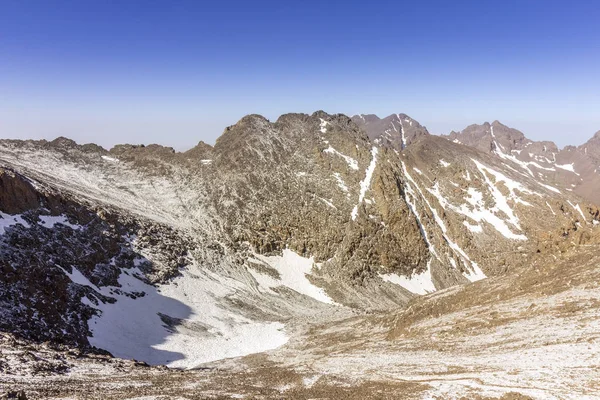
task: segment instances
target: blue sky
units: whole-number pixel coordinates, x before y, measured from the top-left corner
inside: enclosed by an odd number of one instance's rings
[[[374,113],[383,116],[402,111],[424,124],[433,133],[444,133],[495,119],[523,131],[530,139],[551,139],[562,145],[583,143],[600,129],[600,3],[596,1],[421,1],[401,2],[312,1],[294,2],[270,1],[54,1],[0,0],[0,138],[53,138],[62,134],[81,142],[95,142],[108,147],[116,143],[160,143],[184,150],[203,140],[212,144],[225,128],[249,113],[259,113],[273,120],[286,112]]]

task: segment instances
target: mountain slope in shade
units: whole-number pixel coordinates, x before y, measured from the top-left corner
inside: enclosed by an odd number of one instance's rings
[[[596,133],[588,142],[577,147],[570,145],[561,150],[551,141],[532,141],[526,138],[520,131],[508,127],[495,120],[492,124],[471,125],[460,132],[452,132],[445,137],[454,142],[464,144],[495,155],[501,158],[520,172],[560,188],[577,194],[596,204],[600,203],[600,134]]]

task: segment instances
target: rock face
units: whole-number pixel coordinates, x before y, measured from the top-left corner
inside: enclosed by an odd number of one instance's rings
[[[471,125],[460,132],[451,132],[446,138],[456,143],[461,143],[498,156],[514,168],[523,173],[566,191],[570,191],[596,204],[600,204],[600,132],[595,134],[588,142],[577,147],[570,145],[561,150],[551,141],[532,141],[526,138],[520,131],[508,127],[495,120],[492,124]]]
[[[599,221],[598,208],[535,174],[535,167],[516,157],[530,147],[561,162],[554,145],[530,144],[521,133],[498,124],[469,128],[463,143],[429,135],[424,127],[402,113],[388,117],[331,115],[321,111],[311,114],[285,114],[273,122],[254,114],[227,128],[213,147],[203,143],[182,154],[164,146],[119,145],[109,151],[94,145],[79,145],[63,137],[53,141],[0,141],[0,224],[2,329],[32,340],[62,340],[82,347],[95,346],[119,356],[174,366],[196,366],[203,362],[275,348],[286,340],[282,328],[288,320],[320,313],[385,310],[404,305],[416,296],[507,272],[526,262],[532,254],[552,254],[564,250],[566,239],[582,242]]]
[[[417,139],[425,135],[429,135],[428,131],[416,121],[405,114],[394,114],[382,119],[372,114],[359,114],[352,117],[352,120],[367,133],[369,139],[380,145],[389,146],[401,150],[408,146]]]
[[[21,176],[16,174],[12,171],[5,169],[0,169],[0,204],[2,208],[0,211],[10,214],[18,214],[24,211],[39,207],[40,203],[36,192],[31,183]]]

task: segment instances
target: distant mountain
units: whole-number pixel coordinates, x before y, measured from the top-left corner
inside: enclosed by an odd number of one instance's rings
[[[571,146],[560,149],[552,141],[533,141],[526,138],[522,132],[508,127],[495,120],[492,124],[471,125],[460,132],[452,132],[445,137],[454,142],[464,144],[495,155],[501,158],[520,172],[567,191],[575,193],[596,204],[600,204],[600,132],[595,134],[589,141],[579,147]]]
[[[352,116],[352,121],[366,132],[369,139],[381,145],[388,146],[398,149],[403,149],[422,136],[429,135],[428,131],[416,121],[405,114],[394,114],[382,119],[373,114],[361,114]]]

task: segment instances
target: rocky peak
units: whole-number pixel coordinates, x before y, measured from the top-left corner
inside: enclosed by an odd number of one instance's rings
[[[360,126],[367,123],[370,123],[379,121],[380,119],[377,115],[373,114],[358,114],[352,116],[351,119]]]
[[[426,129],[413,119],[405,114],[392,114],[382,119],[372,114],[364,116],[362,115],[353,116],[352,121],[365,131],[370,140],[383,146],[401,150],[405,148],[418,138],[429,134]]]
[[[49,142],[43,141],[39,142],[50,148],[55,149],[65,152],[72,151],[79,151],[83,153],[93,153],[106,154],[107,150],[100,146],[92,143],[85,144],[81,145],[77,143],[73,140],[61,136]]]
[[[533,141],[525,137],[523,133],[517,130],[506,126],[495,120],[492,124],[471,125],[460,132],[452,132],[445,137],[453,142],[466,145],[497,156],[505,161],[508,165],[552,186],[560,187],[567,191],[572,191],[595,203],[600,203],[600,177],[598,165],[600,161],[600,132],[586,143],[578,147],[572,146],[566,146],[562,150],[552,141]]]
[[[212,159],[213,146],[210,145],[202,141],[200,141],[196,146],[190,149],[183,154],[189,159],[203,160],[206,165],[208,161]]]
[[[577,148],[577,149],[585,155],[592,158],[596,161],[600,160],[600,130],[594,134],[595,135],[585,143]]]
[[[61,136],[49,142],[50,145],[58,148],[73,148],[77,147],[77,143],[73,140]]]

